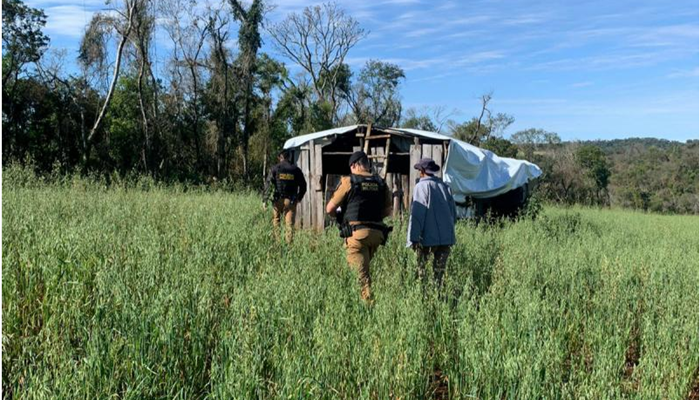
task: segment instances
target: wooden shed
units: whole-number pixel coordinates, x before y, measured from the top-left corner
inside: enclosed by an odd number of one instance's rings
[[[393,208],[394,216],[400,215],[409,209],[413,190],[419,172],[411,167],[423,157],[429,157],[435,160],[440,166],[444,165],[451,138],[430,132],[404,129],[373,127],[369,125],[355,125],[301,136],[291,139],[285,144],[285,148],[291,151],[294,162],[303,172],[308,184],[308,192],[297,208],[296,226],[300,228],[310,228],[322,231],[331,221],[325,214],[325,205],[334,191],[341,176],[350,174],[348,163],[350,155],[355,151],[364,150],[370,158],[374,172],[379,174],[385,181],[393,194]]]

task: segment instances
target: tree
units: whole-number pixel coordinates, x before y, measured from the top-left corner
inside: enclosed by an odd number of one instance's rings
[[[530,129],[518,131],[511,136],[511,141],[520,147],[524,154],[524,157],[529,160],[534,160],[536,150],[543,145],[557,145],[561,143],[561,140],[556,132],[549,132],[542,129],[530,128]]]
[[[18,139],[22,131],[21,127],[24,122],[19,119],[25,110],[18,109],[18,102],[22,102],[22,93],[18,93],[17,88],[20,76],[28,64],[38,62],[44,53],[49,42],[49,38],[41,32],[46,22],[46,16],[43,10],[29,7],[19,0],[2,0],[2,17],[3,21],[2,32],[2,96],[4,149],[12,147],[14,141]]]
[[[135,50],[138,67],[137,80],[137,87],[138,101],[142,123],[143,141],[141,149],[141,160],[144,170],[148,172],[153,170],[153,159],[152,136],[157,130],[158,124],[154,122],[157,117],[158,102],[157,95],[157,83],[153,74],[149,53],[151,38],[154,32],[155,22],[155,15],[149,14],[149,7],[148,0],[136,0],[133,12],[133,27],[130,38]],[[150,106],[144,95],[144,79],[151,78],[151,89],[153,96]]]
[[[5,88],[11,76],[15,81],[26,64],[37,62],[41,58],[49,43],[49,39],[41,30],[46,24],[46,15],[43,10],[26,6],[21,0],[2,0],[2,13],[3,69],[2,84]]]
[[[583,145],[576,152],[576,159],[578,163],[585,171],[587,176],[594,181],[596,196],[596,200],[598,204],[603,204],[607,198],[607,189],[611,172],[605,155],[599,147],[590,145]]]
[[[282,84],[284,88],[277,105],[276,113],[280,119],[284,121],[290,131],[297,135],[307,132],[313,131],[308,122],[308,99],[311,95],[311,89],[303,79],[298,79],[302,84],[296,84],[288,79],[283,79]]]
[[[416,113],[412,113],[413,109],[410,109],[407,113],[408,115],[401,124],[401,128],[411,129],[415,129],[433,132],[437,132],[438,129],[430,118],[426,115],[420,115]]]
[[[476,146],[480,146],[482,142],[488,138],[489,136],[488,128],[484,125],[482,125],[478,118],[475,117],[464,123],[460,124],[453,121],[448,122],[448,126],[451,134],[454,138],[458,139]]]
[[[211,52],[209,63],[211,71],[211,77],[208,87],[208,101],[210,105],[210,111],[214,114],[217,132],[216,149],[216,176],[220,179],[226,175],[227,148],[226,143],[228,134],[237,138],[237,123],[238,117],[236,103],[238,93],[232,93],[232,80],[235,74],[230,73],[231,65],[230,56],[226,46],[229,36],[230,20],[228,16],[224,14],[222,9],[216,9],[211,11],[208,24]]]
[[[202,112],[201,97],[203,74],[202,70],[206,69],[201,60],[204,56],[204,46],[210,32],[206,16],[196,5],[196,0],[171,0],[167,2],[161,2],[161,11],[167,19],[165,29],[173,42],[173,54],[171,86],[177,115],[189,122],[190,134],[194,143],[195,163],[195,169],[203,168],[202,151],[201,116]]]
[[[344,94],[352,109],[356,122],[363,123],[370,123],[386,127],[397,125],[401,116],[401,104],[398,91],[400,83],[405,77],[404,71],[397,65],[374,60],[369,60],[361,71],[357,82],[352,86],[344,90]]]
[[[492,112],[488,107],[493,97],[493,91],[480,96],[481,106],[479,117],[474,117],[470,120],[464,123],[460,124],[450,121],[449,125],[452,136],[458,139],[476,146],[481,146],[493,137],[500,137],[507,128],[515,121],[514,117],[504,113],[498,113],[494,116]]]
[[[275,119],[273,107],[273,98],[272,94],[273,90],[282,87],[282,83],[288,74],[283,64],[275,60],[263,53],[258,59],[256,70],[256,80],[261,96],[261,100],[259,103],[259,119],[262,119],[258,133],[262,146],[260,146],[262,162],[262,172],[261,176],[263,183],[266,176],[267,170],[267,163],[270,156],[270,149],[279,147],[281,141],[286,138],[279,135],[285,136],[286,131],[283,129],[279,129],[279,125]]]
[[[490,137],[486,142],[482,143],[482,148],[489,150],[502,157],[516,158],[518,149],[512,142],[506,139],[498,137]]]
[[[350,49],[360,40],[366,36],[366,32],[355,19],[348,15],[334,3],[325,3],[321,5],[306,7],[301,14],[292,13],[284,20],[271,26],[269,32],[278,51],[301,67],[310,76],[311,86],[317,99],[313,102],[328,103],[330,107],[318,106],[327,109],[331,114],[327,117],[335,122],[338,118],[337,113],[339,106],[338,80],[342,71],[338,66],[343,64]]]
[[[243,166],[244,176],[248,177],[249,173],[248,162],[249,144],[249,140],[253,130],[251,115],[251,105],[253,93],[253,83],[257,57],[257,53],[261,45],[261,40],[259,29],[261,23],[264,15],[264,6],[262,0],[253,0],[251,6],[246,10],[239,0],[229,0],[232,7],[234,17],[240,24],[238,39],[239,48],[241,53],[239,57],[241,80],[245,88],[244,97],[244,118],[243,145]]]
[[[117,81],[119,77],[122,59],[122,53],[132,31],[137,10],[138,4],[137,0],[126,0],[123,11],[115,10],[118,17],[104,13],[98,13],[94,15],[87,29],[81,42],[79,60],[88,65],[95,63],[103,63],[107,53],[105,48],[106,42],[106,36],[109,31],[116,31],[120,37],[116,52],[116,57],[112,80],[100,111],[88,135],[83,142],[83,157],[84,169],[88,164],[91,143],[102,124],[112,98]]]
[[[406,112],[401,124],[402,128],[416,129],[440,133],[444,125],[448,123],[451,116],[457,113],[457,110],[453,110],[448,112],[446,106],[433,106],[429,107],[424,107],[420,109],[413,108],[409,108]]]

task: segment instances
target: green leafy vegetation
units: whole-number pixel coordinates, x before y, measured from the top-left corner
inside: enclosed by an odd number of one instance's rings
[[[396,231],[373,261],[374,307],[363,306],[353,272],[346,266],[340,239],[333,228],[323,234],[299,232],[292,247],[273,241],[269,219],[253,195],[178,185],[168,188],[153,180],[95,181],[61,174],[40,179],[26,169],[8,168],[3,173],[3,310],[3,395],[9,398],[435,398],[655,398],[684,399],[697,387],[698,343],[698,222],[696,217],[652,215],[626,211],[545,207],[539,217],[492,227],[461,222],[446,276],[446,300],[430,289],[425,294],[412,276],[416,258],[405,246],[405,222],[395,221]]]

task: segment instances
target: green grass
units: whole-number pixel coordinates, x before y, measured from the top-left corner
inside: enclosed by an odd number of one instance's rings
[[[432,290],[425,295],[413,279],[414,255],[404,248],[405,226],[398,225],[388,245],[380,249],[372,268],[376,304],[370,309],[361,304],[354,274],[347,267],[336,230],[320,235],[302,231],[291,248],[273,241],[270,221],[253,195],[160,188],[145,184],[145,190],[118,185],[110,189],[74,178],[55,185],[12,179],[3,186],[2,388],[6,398],[377,398],[427,398],[449,394],[454,398],[590,398],[685,399],[694,385],[698,362],[698,219],[694,216],[664,216],[605,210],[546,208],[537,221],[522,221],[497,228],[460,223],[446,278],[447,300],[440,300]]]

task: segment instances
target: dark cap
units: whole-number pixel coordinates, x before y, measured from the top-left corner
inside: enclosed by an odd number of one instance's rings
[[[356,151],[350,156],[349,161],[349,165],[351,165],[363,160],[368,160],[368,157],[366,153],[362,151]]]
[[[414,165],[414,169],[421,170],[422,170],[429,174],[432,174],[439,171],[440,170],[440,166],[436,164],[434,160],[430,158],[422,158],[418,163]]]
[[[289,160],[291,157],[291,152],[285,148],[278,153],[278,157],[282,157],[284,159]]]

